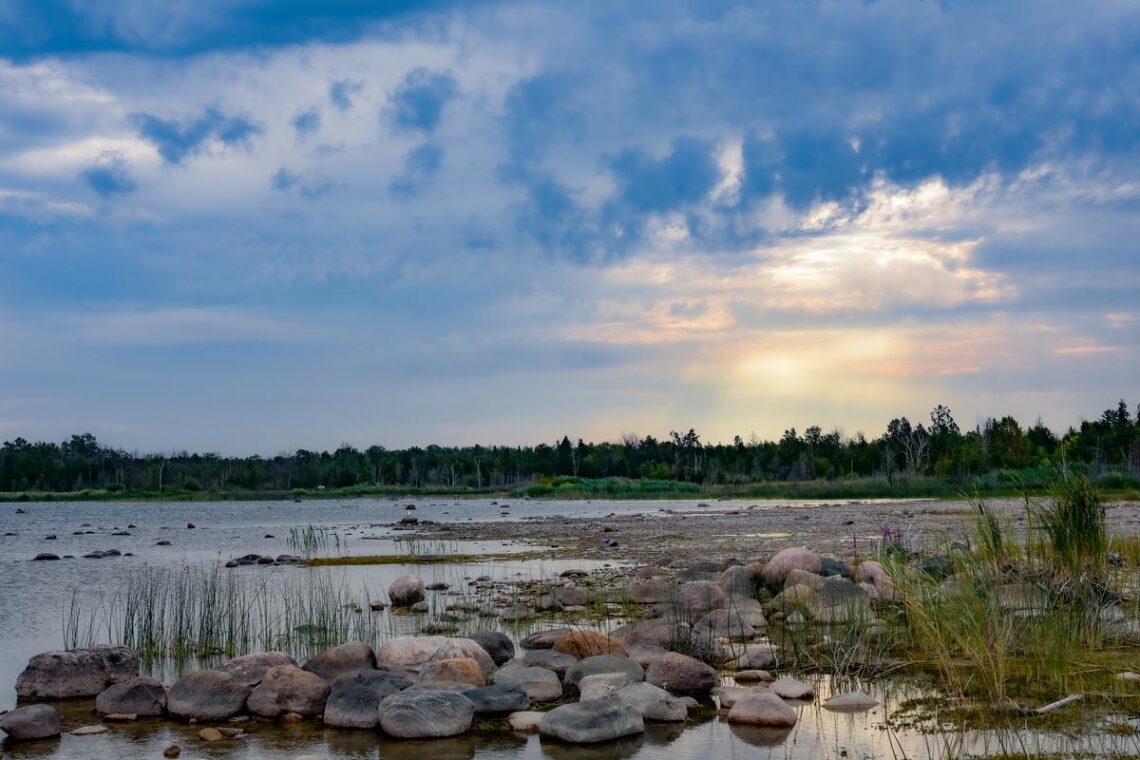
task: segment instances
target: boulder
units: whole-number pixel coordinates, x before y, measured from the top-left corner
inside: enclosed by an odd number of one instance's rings
[[[519,711],[508,716],[508,723],[513,731],[525,733],[538,733],[542,720],[545,716],[545,712],[533,711]]]
[[[753,687],[727,686],[720,686],[715,688],[711,694],[716,697],[720,707],[724,709],[732,708],[736,701],[757,691],[768,691],[766,685],[758,685]]]
[[[530,635],[523,639],[520,644],[523,649],[550,649],[565,635],[571,632],[571,628],[556,628],[537,632]]]
[[[460,657],[468,657],[477,661],[485,676],[489,675],[497,669],[489,654],[475,641],[465,638],[451,638],[440,636],[409,636],[390,639],[384,642],[377,651],[377,661],[380,666],[395,665],[410,669],[418,669],[429,662]]]
[[[401,575],[394,579],[390,585],[388,591],[389,599],[394,607],[409,607],[425,599],[425,591],[423,581],[419,577],[410,575]]]
[[[515,657],[515,645],[507,635],[498,631],[478,631],[470,635],[470,639],[480,645],[488,654],[496,666],[501,666]]]
[[[121,714],[133,714],[139,717],[157,717],[165,714],[167,699],[165,687],[158,680],[147,677],[136,677],[110,686],[96,697],[95,705],[98,715]]]
[[[517,686],[508,684],[497,684],[465,691],[464,695],[473,703],[475,715],[480,717],[491,716],[497,716],[527,710],[530,706],[530,698],[525,690]]]
[[[474,704],[461,693],[435,690],[408,689],[382,699],[378,709],[379,723],[384,732],[393,737],[410,739],[448,737],[464,733],[470,728],[474,715]]]
[[[553,672],[544,668],[536,667],[522,667],[516,668],[504,669],[497,673],[496,681],[498,684],[517,687],[525,692],[529,698],[537,702],[551,702],[562,698],[563,688],[559,677]]]
[[[745,645],[744,650],[733,663],[734,668],[738,670],[760,669],[762,670],[768,668],[777,662],[779,658],[779,650],[773,645],[769,643]]]
[[[665,690],[646,682],[634,683],[617,690],[616,697],[624,703],[638,710],[646,721],[678,722],[686,720],[687,708],[682,701]]]
[[[873,616],[870,595],[860,586],[847,579],[840,577],[829,577],[818,594],[818,604],[813,616],[818,623],[835,623],[855,621],[869,621]]]
[[[471,658],[459,657],[432,661],[423,665],[420,672],[421,680],[442,681],[451,681],[470,684],[475,687],[480,687],[486,685],[486,678],[478,662]]]
[[[772,682],[769,686],[770,691],[774,694],[782,698],[787,699],[804,700],[813,698],[815,693],[814,687],[806,683],[790,677],[782,677]]]
[[[675,694],[690,695],[705,695],[719,683],[716,671],[707,664],[686,655],[675,652],[671,652],[652,662],[646,673],[645,681]]]
[[[772,589],[782,588],[788,575],[792,570],[797,569],[818,575],[823,568],[819,556],[805,547],[789,547],[778,552],[765,564],[762,575],[765,583]]]
[[[674,598],[677,592],[677,586],[666,577],[656,576],[651,578],[634,580],[630,585],[629,590],[630,601],[637,604],[658,604],[667,602]]]
[[[30,700],[64,699],[96,696],[113,684],[138,676],[138,658],[132,650],[124,646],[101,645],[83,649],[47,652],[33,656],[16,680],[16,694],[19,699]]]
[[[547,713],[540,723],[540,734],[575,743],[593,743],[611,740],[630,735],[644,733],[644,719],[639,711],[614,697],[562,705]]]
[[[412,685],[412,680],[398,674],[375,670],[362,670],[340,676],[332,683],[325,707],[323,719],[325,724],[344,728],[374,728],[379,722],[378,708],[382,700]]]
[[[639,663],[627,657],[621,657],[609,655],[599,655],[580,660],[568,669],[565,676],[565,683],[569,686],[577,686],[584,677],[601,673],[625,673],[631,683],[645,681],[645,670]]]
[[[18,741],[44,739],[59,736],[62,730],[61,717],[53,706],[42,704],[37,704],[17,708],[0,716],[0,730],[5,732],[10,740]]]
[[[542,650],[528,650],[524,652],[522,657],[517,660],[512,660],[511,663],[519,663],[525,667],[541,667],[552,671],[562,677],[573,664],[579,661],[577,657],[551,649]]]
[[[824,576],[798,569],[794,569],[789,572],[784,581],[783,586],[784,590],[797,586],[806,586],[817,592],[823,588],[827,581]]]
[[[796,711],[776,695],[762,690],[757,691],[737,700],[728,712],[727,719],[730,723],[734,723],[777,728],[786,728],[794,726],[798,717]]]
[[[795,611],[812,617],[819,605],[819,597],[818,592],[806,585],[793,585],[778,593],[769,603],[769,607],[772,611],[788,615]]]
[[[881,703],[863,692],[850,692],[848,693],[834,696],[824,702],[823,707],[830,710],[839,711],[848,711],[855,712],[868,710],[879,705]]]
[[[230,674],[219,670],[209,670],[190,673],[178,680],[169,690],[167,696],[167,712],[175,718],[202,720],[224,720],[241,712],[252,691],[250,686],[239,681]]]
[[[750,639],[756,635],[756,631],[736,610],[724,609],[713,610],[697,621],[692,630],[693,636],[700,639],[710,639],[725,638],[733,640],[745,640]]]
[[[773,677],[767,670],[755,669],[740,670],[734,674],[734,680],[738,683],[749,683],[753,684],[774,681]]]
[[[702,617],[712,610],[724,608],[727,601],[727,597],[724,591],[715,583],[707,581],[692,581],[681,585],[677,592],[677,600],[688,612],[688,620],[696,620]]]
[[[717,584],[730,598],[751,598],[755,596],[762,583],[762,574],[763,565],[759,563],[751,563],[747,565],[732,566],[726,569],[718,579]]]
[[[827,577],[831,577],[835,576],[853,579],[853,570],[847,563],[832,557],[823,557],[821,560],[821,566],[820,575]]]
[[[297,667],[297,663],[291,656],[283,652],[265,652],[251,654],[231,659],[216,669],[229,673],[239,682],[252,687],[260,683],[266,671],[274,667],[286,665]]]
[[[625,655],[625,650],[621,641],[599,632],[586,630],[575,630],[566,634],[555,643],[553,649],[581,659],[598,655]]]
[[[687,641],[692,633],[691,628],[688,624],[667,620],[656,619],[641,622],[632,626],[625,635],[624,642],[627,649],[641,647],[660,647],[668,650],[677,643]]]
[[[308,660],[302,668],[306,671],[312,673],[329,682],[333,681],[340,676],[361,670],[372,670],[377,668],[377,658],[371,646],[363,642],[350,642],[322,652]]]
[[[624,673],[612,672],[614,673],[601,673],[585,677],[578,683],[579,693],[579,701],[587,701],[593,699],[599,699],[614,696],[618,690],[629,684],[628,676]]]
[[[323,714],[330,689],[329,682],[316,674],[293,666],[285,665],[272,668],[266,672],[260,684],[254,688],[247,701],[249,712],[262,717],[273,718],[289,713],[295,713],[303,717],[316,717]]]
[[[564,607],[572,607],[583,606],[587,601],[587,596],[581,589],[574,585],[570,584],[555,589],[553,593],[556,601]]]
[[[866,582],[872,584],[878,593],[880,599],[887,601],[894,601],[896,592],[894,584],[881,564],[874,560],[866,560],[856,567],[854,573],[854,580],[858,583]]]

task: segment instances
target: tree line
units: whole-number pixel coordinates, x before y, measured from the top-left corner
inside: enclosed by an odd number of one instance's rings
[[[588,443],[565,436],[555,442],[526,446],[431,446],[391,450],[377,444],[362,450],[345,444],[334,451],[299,450],[270,457],[228,457],[213,453],[139,454],[105,446],[89,433],[74,435],[62,443],[12,440],[0,446],[0,492],[69,492],[94,489],[137,492],[190,491],[287,491],[295,489],[390,487],[503,490],[558,476],[682,481],[703,484],[735,484],[879,477],[893,483],[896,479],[923,475],[957,483],[1000,470],[1056,469],[1098,475],[1140,476],[1140,408],[1132,415],[1125,401],[1059,436],[1038,421],[1027,428],[1011,416],[988,419],[963,432],[947,406],[935,406],[927,420],[916,424],[904,417],[892,419],[878,437],[844,436],[837,430],[825,431],[819,426],[788,430],[776,441],[737,436],[729,443],[708,443],[693,429],[662,437],[627,435],[617,442]]]

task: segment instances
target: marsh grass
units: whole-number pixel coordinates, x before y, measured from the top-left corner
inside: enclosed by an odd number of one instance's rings
[[[179,670],[191,663],[203,664],[260,650],[284,650],[300,658],[350,640],[374,640],[383,631],[380,619],[365,612],[372,594],[366,586],[351,588],[343,576],[331,570],[314,570],[297,573],[275,568],[235,574],[215,566],[206,568],[185,567],[174,569],[147,567],[131,574],[116,591],[90,600],[76,593],[65,613],[65,647],[72,648],[88,646],[98,641],[126,644],[136,651],[147,669],[171,663]]]

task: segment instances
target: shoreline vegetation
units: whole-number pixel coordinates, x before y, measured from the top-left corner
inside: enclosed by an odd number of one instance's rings
[[[395,450],[375,445],[362,450],[345,443],[332,452],[303,450],[264,458],[188,452],[140,454],[105,446],[88,432],[58,444],[17,439],[0,444],[0,501],[135,500],[254,500],[413,496],[578,499],[748,498],[846,500],[865,499],[960,498],[964,493],[1000,497],[1043,492],[1059,477],[1086,476],[1109,498],[1140,498],[1140,414],[1124,401],[1058,436],[1039,421],[1025,428],[1011,416],[984,419],[972,430],[961,430],[947,406],[935,406],[926,422],[913,423],[905,417],[893,418],[878,437],[850,436],[813,425],[800,432],[791,427],[776,441],[736,435],[731,442],[708,443],[694,429],[660,438],[627,434],[616,442],[559,441],[528,446],[430,446]]]
[[[517,498],[544,500],[666,500],[689,499],[727,500],[736,499],[778,500],[893,500],[916,499],[953,500],[975,495],[997,498],[1014,498],[1024,494],[1043,495],[1058,476],[1057,470],[1044,469],[1028,471],[1003,471],[963,480],[916,476],[888,479],[877,477],[803,481],[762,482],[726,485],[664,480],[640,480],[621,478],[540,477],[533,482],[511,488],[491,488],[415,486],[353,486],[338,488],[299,488],[287,490],[191,490],[171,488],[160,491],[107,488],[57,492],[49,491],[0,492],[0,502],[136,501],[141,502],[333,500],[361,498],[442,497],[453,499]],[[1108,501],[1140,500],[1140,477],[1110,473],[1091,479]]]

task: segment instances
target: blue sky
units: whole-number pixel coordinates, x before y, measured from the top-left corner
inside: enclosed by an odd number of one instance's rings
[[[549,441],[566,434],[594,440],[696,427],[710,441],[814,425],[876,435],[897,414],[923,420],[934,404],[949,404],[964,427],[1005,412],[1062,428],[1140,391],[1140,6],[1124,0],[972,2],[432,2],[210,0],[0,0],[0,436],[56,439],[85,430],[126,449],[273,453],[303,446]]]

